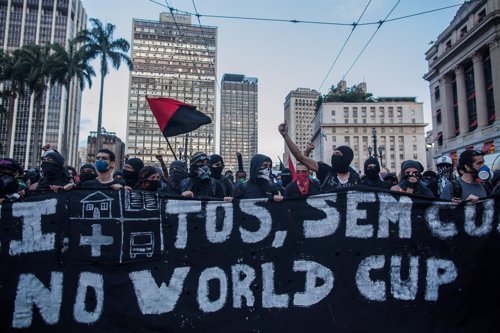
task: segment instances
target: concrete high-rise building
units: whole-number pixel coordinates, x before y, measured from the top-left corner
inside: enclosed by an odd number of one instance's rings
[[[29,96],[19,96],[15,100],[10,150],[10,157],[19,161],[25,168],[39,164],[40,149],[45,143],[60,151],[63,144],[68,146],[68,156],[65,156],[67,164],[76,166],[78,159],[78,142],[82,92],[76,79],[71,86],[69,95],[70,101],[68,128],[69,142],[64,142],[62,130],[66,122],[64,116],[67,94],[64,88],[59,85],[49,86],[41,101],[41,112],[38,124],[35,124],[36,105]],[[44,45],[48,43],[57,43],[61,45],[67,45],[67,40],[76,36],[78,32],[86,27],[87,15],[80,0],[1,0],[0,5],[0,47],[6,52],[11,52],[20,47],[27,44],[35,44]],[[7,150],[5,146],[7,142],[7,116],[0,116],[0,142],[4,144],[0,150],[0,155],[4,155]],[[37,157],[35,161],[30,160],[33,149],[37,150]],[[39,127],[39,138],[34,138],[34,127]],[[4,106],[8,109],[8,101],[4,100]]]
[[[128,115],[127,116],[127,153],[132,157],[139,157],[149,164],[156,163],[155,154],[162,152],[167,162],[175,160],[149,107],[145,97],[169,97],[196,106],[198,110],[206,114],[212,119],[212,123],[190,133],[187,140],[185,135],[171,137],[169,141],[178,158],[182,156],[183,160],[194,152],[201,151],[211,155],[214,151],[215,142],[216,74],[216,58],[217,28],[192,24],[190,16],[165,13],[161,13],[159,22],[133,18],[132,45],[132,59],[134,68],[130,75]]]
[[[115,155],[115,165],[114,170],[121,170],[124,164],[125,146],[124,142],[118,137],[115,132],[109,132],[102,128],[101,138],[101,142],[100,147],[103,149],[108,149],[112,151]],[[85,161],[89,163],[95,163],[96,150],[97,136],[97,131],[91,131],[87,139],[87,145],[86,152]]]
[[[496,153],[500,144],[500,0],[472,0],[465,2],[459,9],[451,23],[437,38],[433,45],[425,54],[430,69],[424,77],[429,82],[431,97],[434,147],[434,156],[449,155],[455,160],[464,149],[477,149],[487,153]]]
[[[284,118],[287,122],[289,131],[289,136],[302,152],[305,150],[308,142],[311,141],[312,135],[312,121],[315,115],[316,103],[321,94],[318,91],[307,88],[299,88],[292,91],[286,96],[286,99],[284,105]],[[283,162],[288,168],[288,163],[287,163],[290,151],[285,143]]]
[[[236,153],[240,152],[242,155],[244,169],[248,172],[251,158],[257,153],[258,149],[258,78],[248,77],[238,74],[225,74],[222,79],[221,92],[221,120],[220,143],[220,151],[225,163],[226,168],[235,171],[238,169]]]
[[[423,104],[416,101],[414,97],[379,97],[375,102],[323,102],[313,119],[313,140],[315,147],[312,159],[330,164],[332,154],[336,147],[343,145],[351,147],[354,152],[354,159],[352,163],[356,168],[362,171],[364,164],[370,153],[377,156],[382,155],[381,167],[387,167],[392,172],[399,171],[401,163],[405,160],[417,160],[426,166],[426,149],[424,128],[427,124],[423,121]],[[375,140],[377,146],[375,150]]]

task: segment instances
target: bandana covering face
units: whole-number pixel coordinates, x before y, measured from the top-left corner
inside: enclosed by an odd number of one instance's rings
[[[199,167],[196,172],[197,172],[197,177],[202,180],[207,179],[210,177],[210,168],[206,165],[202,165],[204,166]]]
[[[258,178],[264,179],[268,181],[270,180],[271,170],[271,168],[263,168],[259,170],[257,177]]]
[[[309,186],[310,182],[308,174],[306,173],[297,172],[297,185],[299,190],[302,195],[304,195],[308,194],[309,190]]]

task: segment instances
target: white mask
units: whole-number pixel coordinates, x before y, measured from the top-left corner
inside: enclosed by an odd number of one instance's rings
[[[264,179],[269,181],[270,179],[271,172],[271,168],[262,168],[264,169],[260,169],[257,175],[257,179],[258,178]]]

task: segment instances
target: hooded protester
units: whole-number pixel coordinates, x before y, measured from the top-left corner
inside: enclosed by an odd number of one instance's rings
[[[250,179],[246,182],[241,182],[236,185],[234,193],[234,198],[239,199],[266,198],[272,199],[275,201],[282,201],[283,198],[278,189],[277,184],[273,183],[271,179],[272,169],[271,171],[272,162],[270,158],[264,155],[258,154],[252,157],[250,165]]]
[[[227,170],[224,175],[225,175],[226,178],[230,180],[234,187],[234,179],[233,172],[231,170]]]
[[[211,177],[210,176],[209,158],[205,153],[200,152],[193,154],[190,160],[189,176],[180,183],[181,196],[189,198],[224,198],[225,196],[224,188],[221,182]]]
[[[378,161],[375,157],[369,157],[364,164],[364,172],[366,176],[362,181],[362,185],[370,187],[378,188],[383,189],[390,189],[392,185],[389,182],[381,180],[380,175],[380,165]]]
[[[20,199],[24,193],[18,193],[23,190],[16,178],[20,175],[19,172],[21,169],[19,164],[16,160],[8,158],[2,158],[0,161],[0,203],[7,201],[14,201]]]
[[[440,197],[442,192],[447,184],[452,182],[454,180],[453,171],[453,164],[452,159],[448,156],[443,155],[436,160],[437,179],[430,181],[427,186],[433,193],[435,197]]]
[[[140,170],[144,167],[144,165],[143,161],[139,158],[129,158],[125,163],[122,171],[123,175],[123,180],[125,180],[127,186],[134,188],[137,184]]]
[[[95,168],[94,165],[93,165],[89,163],[85,163],[80,166],[79,175],[79,182],[77,185],[89,180],[93,180],[97,177],[97,173]]]
[[[393,173],[389,172],[383,178],[384,181],[388,182],[393,186],[397,185],[399,182],[398,178],[396,174],[397,173]]]
[[[160,173],[158,168],[153,166],[145,166],[140,170],[137,184],[135,189],[147,191],[156,192],[160,189],[161,185],[160,177]]]
[[[181,161],[177,160],[171,163],[168,170],[169,177],[160,191],[163,195],[170,196],[180,196],[181,192],[180,185],[183,180],[187,177],[187,168],[185,163]]]
[[[234,190],[234,185],[230,179],[222,175],[222,172],[225,166],[222,156],[215,154],[211,155],[209,162],[211,177],[221,182],[224,187],[225,196],[233,196]]]
[[[56,190],[57,188],[61,188],[72,182],[70,178],[64,171],[64,159],[62,155],[55,150],[49,150],[42,156],[41,161],[42,161],[41,166],[42,177],[39,182],[34,184],[30,186],[30,190],[34,190],[38,191],[45,190]]]
[[[309,171],[305,165],[298,163],[296,166],[296,180],[290,183],[286,186],[285,195],[286,198],[291,198],[304,197],[321,193],[320,192],[319,185],[314,181],[310,179],[309,175]]]
[[[31,184],[37,183],[41,178],[41,174],[39,169],[35,168],[31,168],[31,169],[25,171],[24,175],[23,176],[23,181],[26,185],[28,189],[29,188]]]
[[[392,186],[391,190],[402,192],[410,193],[422,196],[433,198],[434,196],[431,191],[422,183],[422,173],[424,169],[421,163],[417,161],[411,160],[407,160],[402,163],[401,168],[401,179],[398,185]]]
[[[331,158],[331,166],[323,162],[318,162],[304,155],[288,135],[288,127],[286,122],[279,125],[278,130],[283,137],[286,144],[295,158],[310,170],[316,172],[316,173],[321,185],[320,187],[323,192],[328,192],[340,188],[346,188],[361,183],[361,179],[357,173],[350,165],[354,157],[354,152],[349,146],[339,146],[334,151]]]
[[[281,175],[281,183],[280,185],[284,188],[285,188],[293,181],[293,177],[292,172],[289,168],[284,168],[281,172],[280,177]]]

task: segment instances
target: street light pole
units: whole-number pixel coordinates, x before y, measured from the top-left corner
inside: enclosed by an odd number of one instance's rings
[[[368,146],[368,149],[369,157],[372,157],[372,147],[370,146]]]
[[[374,128],[372,128],[372,132],[373,144],[374,145],[373,149],[374,153],[373,158],[374,156],[376,160],[378,158],[377,151],[377,142],[376,129]]]
[[[378,149],[380,161],[381,166],[384,167],[383,160],[382,161],[383,157],[383,152],[384,148],[383,146],[379,146]]]

